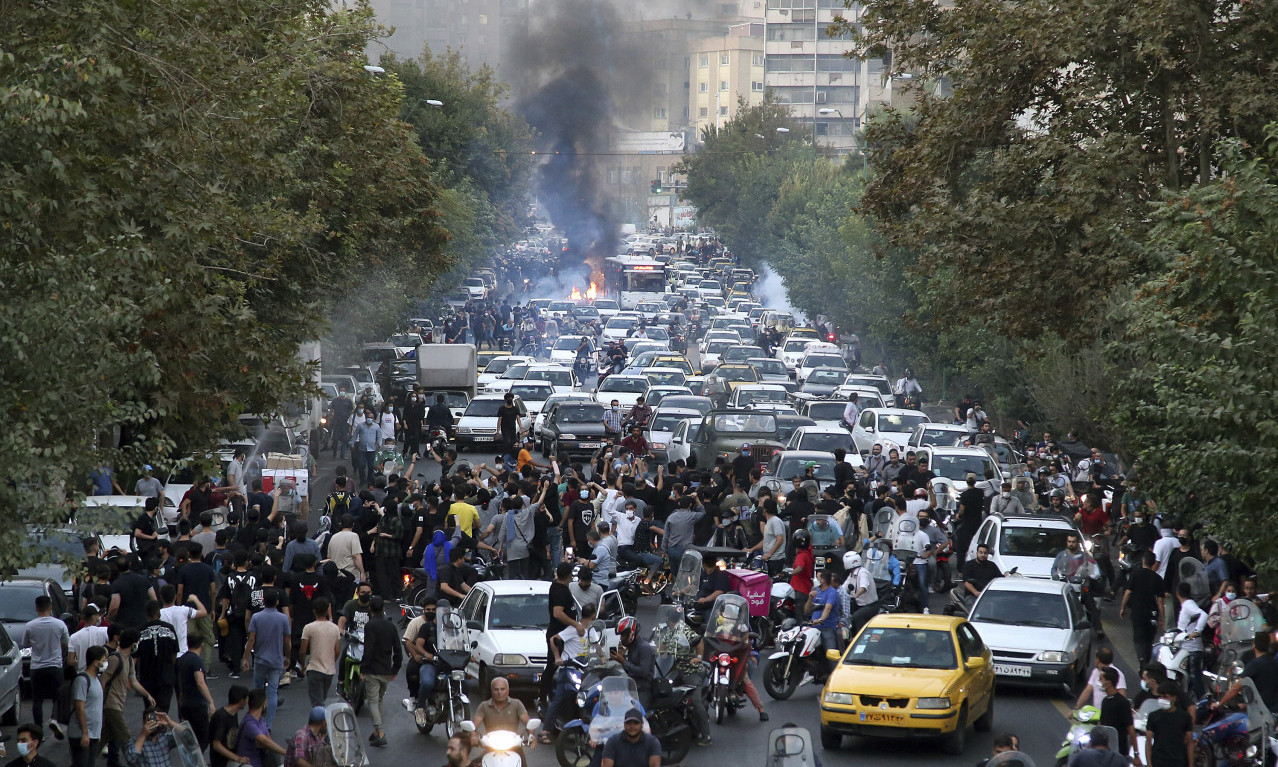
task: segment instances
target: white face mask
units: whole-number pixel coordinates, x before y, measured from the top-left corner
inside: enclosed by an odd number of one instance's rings
[[[1011,491],[1005,491],[1001,493],[1002,498],[1006,499],[1010,499],[1011,495]]]
[[[1232,601],[1237,598],[1237,593],[1233,591],[1225,592],[1225,596],[1227,600]]]

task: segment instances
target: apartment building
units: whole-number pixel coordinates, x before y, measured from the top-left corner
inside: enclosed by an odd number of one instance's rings
[[[764,23],[751,22],[730,26],[726,35],[697,41],[690,51],[687,77],[690,87],[688,108],[693,135],[699,137],[707,127],[720,127],[734,118],[739,110],[739,104],[756,105],[763,103],[765,80]]]

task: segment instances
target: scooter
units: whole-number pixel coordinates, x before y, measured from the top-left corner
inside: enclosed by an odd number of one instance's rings
[[[1197,704],[1197,720],[1203,727],[1195,737],[1196,763],[1210,765],[1224,765],[1228,767],[1266,767],[1274,762],[1273,755],[1278,755],[1278,740],[1273,737],[1273,719],[1251,680],[1243,678],[1241,692],[1238,699],[1244,710],[1212,710],[1212,697],[1205,698]],[[1211,681],[1220,681],[1218,676],[1206,671],[1205,676]]]
[[[364,635],[362,629],[348,630],[343,634],[344,645],[338,671],[338,694],[350,704],[356,714],[363,708],[365,697],[365,684],[361,671],[362,660],[364,649]]]
[[[1097,707],[1088,705],[1072,712],[1070,719],[1071,726],[1064,740],[1056,753],[1056,767],[1065,767],[1071,754],[1090,745],[1090,733],[1099,725],[1100,711]],[[1115,743],[1116,739],[1112,737],[1109,743]]]
[[[526,725],[527,735],[521,737],[518,733],[505,730],[497,730],[488,732],[480,739],[480,743],[486,750],[479,762],[482,767],[521,767],[522,761],[521,750],[532,745],[535,737],[535,731],[540,728],[542,721],[536,718],[530,718]],[[460,723],[460,731],[468,733],[476,732],[476,728],[472,721],[466,720]]]
[[[328,705],[325,709],[329,746],[334,764],[338,767],[362,767],[370,763],[366,751],[366,743],[361,737],[356,717],[356,711],[346,701],[338,701]]]
[[[1152,656],[1154,660],[1162,664],[1166,669],[1168,677],[1183,689],[1187,688],[1187,678],[1189,659],[1189,651],[1182,646],[1189,635],[1185,632],[1179,632],[1173,629],[1163,632],[1154,646]]]
[[[470,717],[470,701],[464,690],[466,675],[465,668],[471,657],[461,613],[449,607],[443,607],[436,610],[436,650],[433,662],[436,668],[437,674],[434,690],[425,707],[415,709],[414,716],[417,729],[423,734],[428,734],[435,724],[444,724],[446,735],[450,738],[460,731],[461,722]]]
[[[820,630],[813,626],[800,624],[794,619],[788,619],[782,626],[776,638],[776,650],[769,656],[768,665],[763,674],[763,685],[770,696],[777,700],[788,699],[810,674],[815,683],[823,685],[829,674],[829,664],[826,659]]]

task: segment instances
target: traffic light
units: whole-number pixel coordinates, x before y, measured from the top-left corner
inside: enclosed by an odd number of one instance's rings
[[[651,188],[652,194],[658,195],[663,193],[663,184],[661,180],[654,180],[651,184]]]

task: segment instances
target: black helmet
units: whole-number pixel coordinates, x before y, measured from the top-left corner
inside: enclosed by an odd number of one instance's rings
[[[794,532],[792,539],[797,548],[806,548],[810,547],[810,535],[806,529],[799,529]]]

